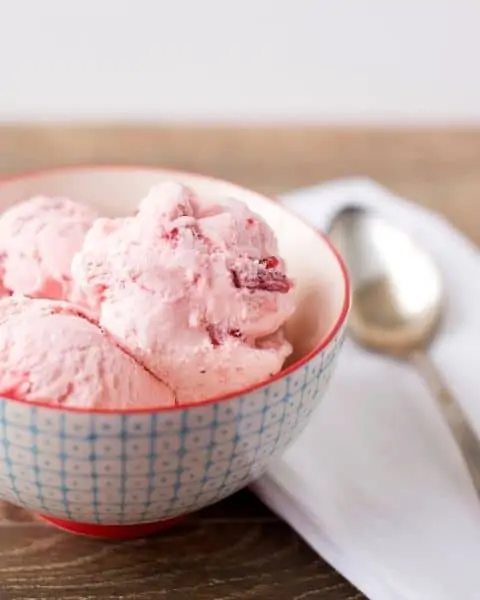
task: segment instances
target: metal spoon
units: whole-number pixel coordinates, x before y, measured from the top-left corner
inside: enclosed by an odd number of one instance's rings
[[[376,351],[410,361],[425,379],[436,399],[438,407],[464,459],[477,494],[480,499],[480,442],[461,406],[428,356],[427,349],[438,328],[442,314],[445,296],[439,271],[431,258],[404,233],[369,210],[357,207],[348,207],[338,213],[331,223],[329,234],[332,241],[344,257],[352,282],[352,305],[349,326],[351,335],[362,345]]]

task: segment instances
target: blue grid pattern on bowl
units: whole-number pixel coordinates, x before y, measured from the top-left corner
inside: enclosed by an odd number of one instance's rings
[[[265,470],[271,458],[280,454],[300,433],[323,394],[334,367],[344,336],[343,329],[323,352],[288,376],[248,394],[215,404],[168,412],[117,415],[68,412],[0,399],[0,497],[40,513],[81,523],[122,524],[152,522],[196,510],[225,497],[249,483]]]

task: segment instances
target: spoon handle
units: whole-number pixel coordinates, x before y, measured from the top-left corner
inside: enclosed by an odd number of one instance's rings
[[[437,405],[458,446],[470,475],[477,494],[480,499],[480,442],[478,437],[463,409],[447,385],[436,366],[425,352],[417,351],[410,356],[411,360],[428,384],[437,401]]]

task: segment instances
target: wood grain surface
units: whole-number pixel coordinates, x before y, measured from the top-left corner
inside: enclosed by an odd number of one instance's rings
[[[121,126],[115,127],[75,127],[60,125],[56,126],[0,127],[0,174],[5,174],[54,165],[97,163],[135,163],[178,168],[223,177],[273,195],[324,180],[351,175],[365,175],[426,206],[439,210],[480,245],[480,130],[369,130],[302,128],[227,128]],[[318,557],[300,539],[288,526],[277,519],[246,490],[196,515],[178,527],[155,538],[120,544],[98,542],[70,536],[39,522],[23,511],[0,502],[0,600],[35,599],[104,600],[117,598],[147,600],[151,598],[214,600],[261,599],[284,600],[359,600],[364,597]]]

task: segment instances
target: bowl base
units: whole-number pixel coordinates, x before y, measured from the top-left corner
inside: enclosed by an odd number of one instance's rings
[[[147,537],[174,526],[185,519],[185,515],[159,521],[158,522],[126,525],[105,525],[74,522],[43,515],[37,513],[37,517],[50,524],[67,532],[92,538],[97,538],[107,540],[128,540]]]

